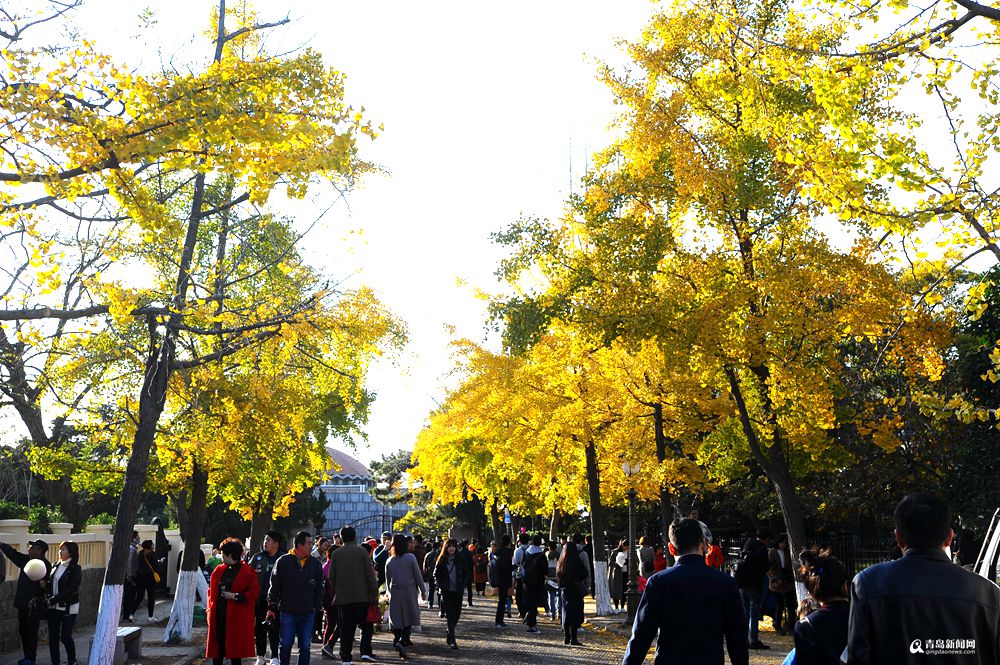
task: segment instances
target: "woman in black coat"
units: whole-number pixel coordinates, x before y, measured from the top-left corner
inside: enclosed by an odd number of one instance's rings
[[[577,638],[577,632],[583,622],[583,590],[581,586],[588,579],[589,573],[581,558],[577,545],[571,541],[566,543],[557,565],[557,579],[564,601],[563,625],[565,633],[565,644],[581,645]]]
[[[457,541],[450,537],[444,543],[437,560],[434,573],[434,580],[441,593],[441,605],[444,610],[447,622],[447,644],[453,649],[458,649],[455,637],[455,628],[460,617],[462,605],[462,595],[467,586],[467,582],[470,578],[470,572],[466,558],[459,552]]]
[[[60,661],[60,640],[66,651],[66,664],[76,665],[76,651],[72,633],[79,610],[79,592],[82,579],[82,569],[79,563],[79,545],[72,541],[65,541],[60,545],[59,554],[60,559],[52,568],[47,578],[49,592],[47,617],[48,621],[50,654],[52,665],[58,665]]]

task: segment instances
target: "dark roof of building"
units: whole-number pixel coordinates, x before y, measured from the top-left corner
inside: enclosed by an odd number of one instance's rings
[[[338,469],[331,467],[330,472],[330,477],[353,478],[360,478],[371,479],[371,472],[365,465],[358,460],[344,452],[328,447],[327,451]]]

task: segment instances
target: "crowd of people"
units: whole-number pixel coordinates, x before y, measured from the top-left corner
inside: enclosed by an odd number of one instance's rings
[[[873,566],[854,576],[828,551],[806,549],[793,558],[787,537],[761,529],[746,541],[730,573],[722,570],[725,558],[697,513],[670,525],[667,552],[644,537],[632,547],[622,539],[608,557],[608,585],[614,606],[625,608],[629,564],[635,561],[640,597],[623,665],[640,665],[656,640],[655,663],[724,663],[724,645],[732,665],[747,665],[750,651],[771,648],[760,640],[759,625],[764,591],[775,598],[774,632],[793,636],[794,647],[784,660],[784,665],[818,665],[931,662],[925,656],[941,656],[941,662],[1000,664],[1000,590],[994,583],[954,564],[948,553],[954,535],[949,507],[937,497],[919,493],[905,497],[895,509],[895,536],[901,558]],[[209,570],[207,658],[217,665],[256,658],[256,665],[289,665],[295,647],[298,665],[309,665],[311,644],[320,640],[323,656],[350,664],[359,632],[359,660],[377,663],[372,644],[375,627],[385,621],[391,630],[393,648],[404,660],[420,627],[422,603],[446,618],[445,644],[456,651],[463,606],[495,596],[495,629],[504,630],[516,610],[527,634],[538,633],[540,615],[561,623],[565,646],[579,646],[585,595],[594,593],[593,546],[580,534],[554,542],[539,534],[504,535],[489,544],[451,538],[425,541],[421,536],[384,532],[380,542],[370,537],[358,542],[356,531],[347,525],[330,539],[299,531],[287,551],[282,533],[268,532],[258,553],[247,552],[241,539],[226,538],[205,563]],[[51,663],[77,665],[73,629],[80,607],[81,570],[77,543],[61,542],[57,563],[49,564],[46,541],[30,541],[26,554],[0,542],[0,572],[7,558],[20,569],[14,601],[24,656],[17,665],[35,665],[40,622],[48,622]],[[152,619],[158,564],[151,541],[140,542],[134,533],[127,571],[126,622],[145,600]],[[805,598],[797,602],[796,579],[804,585]]]

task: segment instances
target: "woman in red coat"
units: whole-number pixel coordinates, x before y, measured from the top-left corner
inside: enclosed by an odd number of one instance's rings
[[[211,574],[208,598],[208,638],[206,657],[213,659],[213,665],[222,665],[227,657],[233,665],[241,665],[241,659],[255,657],[254,631],[255,625],[255,605],[260,589],[256,573],[242,560],[243,544],[234,538],[227,538],[220,546],[223,562]]]

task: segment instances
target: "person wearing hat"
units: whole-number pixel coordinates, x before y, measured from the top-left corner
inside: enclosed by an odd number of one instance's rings
[[[21,569],[17,582],[14,601],[14,606],[18,612],[18,631],[24,656],[17,665],[34,665],[36,658],[40,620],[44,614],[32,611],[31,600],[37,597],[44,598],[45,592],[44,581],[50,573],[51,566],[45,557],[49,545],[41,540],[29,541],[27,554],[22,553],[5,543],[0,542],[0,550],[17,568]],[[24,571],[25,566],[31,559],[40,559],[45,565],[45,575],[38,581],[31,580]]]

